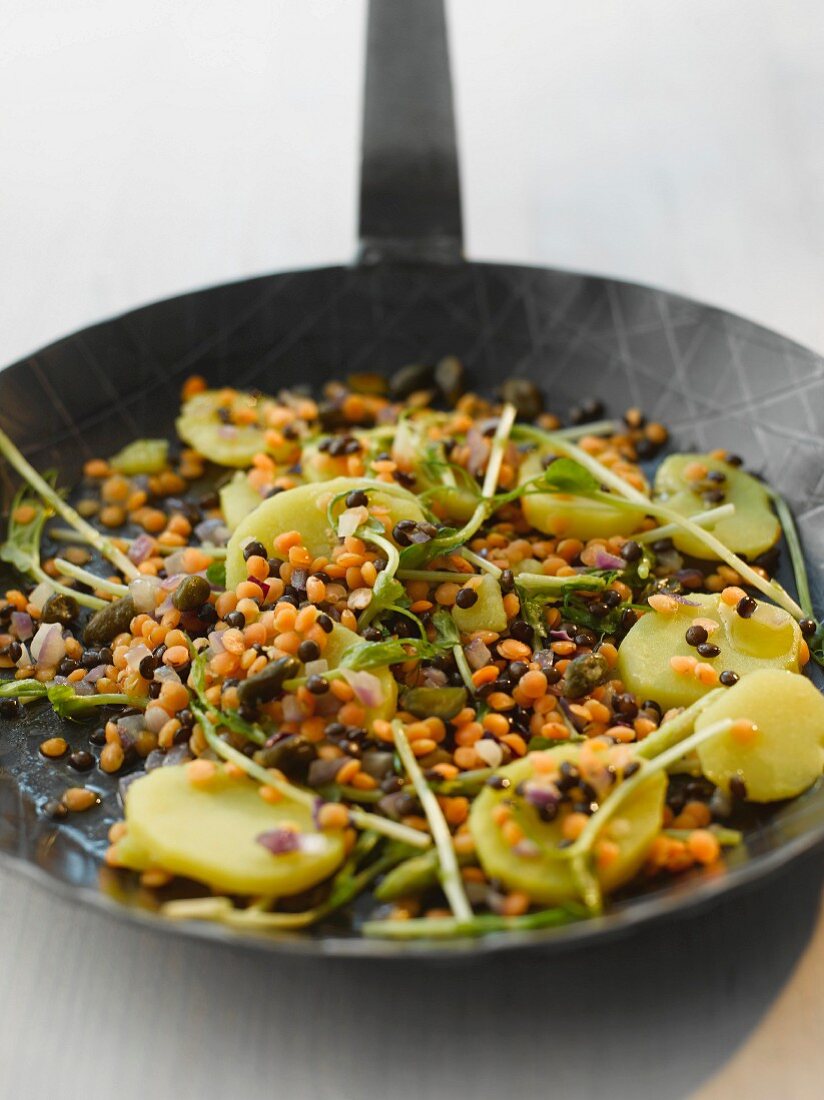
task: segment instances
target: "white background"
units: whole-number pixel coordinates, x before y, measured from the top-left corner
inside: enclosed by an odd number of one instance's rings
[[[72,329],[156,297],[253,273],[350,259],[354,255],[363,4],[354,0],[139,0],[0,0],[0,362],[8,362]],[[654,283],[737,310],[824,351],[824,227],[824,5],[812,0],[453,0],[451,14],[469,255],[593,270]],[[366,980],[373,1029],[364,1047],[351,1047],[345,1023],[358,1011],[359,983],[337,968],[328,992],[297,965],[262,966],[250,958],[164,941],[65,906],[6,874],[0,877],[0,1097],[28,1100],[54,1093],[71,1100],[230,1096],[368,1100],[390,1091],[399,1099],[467,1096],[466,1050],[474,1050],[473,1098],[524,1094],[477,1001],[495,994],[476,981],[462,1004],[476,1036],[458,1027],[462,1051],[456,1056],[447,1027],[433,1037],[425,1013],[405,1011],[402,991],[380,1012],[376,971]],[[420,1072],[411,1078],[395,1075],[364,1052],[382,1036],[396,1056],[420,1048]],[[587,1060],[569,1066],[559,1095],[586,1096]],[[521,1045],[522,1087],[541,1091],[543,1078]],[[665,1053],[680,1050],[680,1037],[657,1034]],[[817,1056],[811,1032],[795,1029]]]
[[[193,287],[269,270],[347,260],[354,255],[363,13],[362,0],[23,0],[0,0],[0,364],[105,315]],[[819,0],[455,0],[450,6],[464,182],[468,253],[472,256],[593,270],[662,285],[741,312],[824,350],[824,96],[822,90],[824,11]]]

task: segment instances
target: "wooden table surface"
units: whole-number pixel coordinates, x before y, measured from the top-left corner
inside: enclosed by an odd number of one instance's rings
[[[476,964],[404,967],[268,958],[160,937],[56,901],[20,878],[0,872],[0,1100],[261,1097],[295,1100],[427,1100],[533,1096],[774,1100],[815,1100],[824,1093],[824,927],[819,915],[822,860],[814,856],[732,904],[567,959],[516,955]],[[363,4],[345,0],[205,5],[67,0],[0,8],[0,258],[0,345],[4,361],[104,315],[165,294],[258,271],[352,256]],[[450,5],[456,62],[469,250],[473,255],[596,270],[662,285],[735,309],[824,351],[824,112],[821,98],[824,12],[818,0],[636,0],[632,3],[462,0]]]

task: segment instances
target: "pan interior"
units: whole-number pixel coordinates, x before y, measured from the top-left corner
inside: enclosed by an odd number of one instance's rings
[[[205,290],[148,306],[72,335],[0,373],[0,423],[39,469],[56,468],[61,485],[72,485],[87,457],[110,454],[138,435],[172,434],[181,382],[191,373],[203,374],[210,384],[269,390],[301,384],[318,390],[325,381],[360,371],[390,372],[407,363],[456,354],[466,363],[472,389],[491,393],[506,376],[526,376],[542,386],[549,409],[563,415],[584,397],[597,396],[616,417],[632,405],[669,426],[677,449],[702,450],[723,446],[743,457],[748,468],[764,476],[793,506],[809,562],[814,604],[823,606],[824,563],[824,360],[793,342],[740,318],[658,290],[585,275],[503,265],[465,264],[449,267],[328,268],[269,276]],[[117,815],[115,780],[98,772],[91,784],[103,794],[102,806],[58,827],[45,821],[38,808],[72,783],[65,765],[42,761],[35,747],[57,720],[38,713],[5,728],[0,739],[0,853],[89,899],[123,901],[122,913],[148,903],[112,876],[100,886],[100,858],[109,824]],[[753,834],[716,893],[765,871],[824,833],[824,792],[819,787],[782,809]],[[583,933],[580,927],[548,934],[558,946],[677,907],[703,891],[700,881],[659,889],[652,896],[627,903]],[[266,936],[258,944],[356,954],[403,953],[410,946],[381,944],[320,936]],[[0,490],[5,510],[13,487],[7,469],[0,469]],[[186,926],[197,934],[216,935],[202,926]],[[77,727],[68,737],[86,741]]]

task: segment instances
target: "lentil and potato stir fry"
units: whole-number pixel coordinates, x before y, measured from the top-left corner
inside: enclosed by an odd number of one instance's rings
[[[22,479],[0,555],[20,576],[0,600],[0,718],[12,721],[27,707],[50,706],[70,725],[32,750],[74,769],[73,785],[41,811],[58,823],[96,807],[95,769],[119,777],[123,816],[110,830],[106,863],[161,893],[173,880],[183,897],[162,904],[169,917],[209,919],[248,929],[302,929],[330,920],[367,936],[439,938],[554,926],[600,912],[611,897],[699,867],[723,871],[723,851],[742,840],[734,825],[739,807],[795,797],[817,781],[824,763],[824,700],[802,669],[823,647],[787,505],[725,451],[668,455],[651,478],[648,463],[668,444],[668,431],[633,408],[610,421],[597,401],[584,401],[564,428],[531,381],[510,378],[493,401],[467,391],[464,366],[451,357],[434,367],[405,367],[389,380],[367,374],[328,384],[317,400],[295,389],[270,396],[186,381],[177,425],[180,441],[135,440],[116,455],[88,461],[73,506],[0,435],[0,451]],[[799,603],[773,577],[782,527],[793,559]]]

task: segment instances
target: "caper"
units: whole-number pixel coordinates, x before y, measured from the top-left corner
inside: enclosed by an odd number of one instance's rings
[[[136,613],[133,598],[129,595],[115,601],[99,611],[89,620],[84,632],[84,641],[87,646],[105,644],[113,640],[118,634],[127,632],[131,621]]]
[[[209,582],[203,577],[196,575],[184,577],[172,596],[172,602],[175,608],[181,611],[195,611],[208,600],[211,590]]]
[[[515,406],[518,420],[534,421],[544,410],[544,401],[542,393],[533,382],[525,378],[510,378],[505,381],[501,387],[500,393],[503,401]]]
[[[277,768],[292,780],[305,781],[310,764],[317,758],[317,751],[314,745],[302,737],[292,734],[278,739],[274,744],[266,746],[254,755],[256,762],[267,768]]]
[[[606,680],[610,673],[610,668],[606,658],[597,653],[583,655],[572,660],[565,670],[563,681],[563,695],[568,698],[579,698],[587,694]]]
[[[240,702],[246,705],[252,706],[272,700],[280,690],[285,680],[298,675],[300,670],[299,662],[295,658],[288,656],[284,656],[270,663],[263,670],[241,682],[237,689]]]
[[[406,692],[403,699],[404,708],[418,718],[436,717],[447,720],[455,716],[466,706],[467,694],[465,687],[416,687]]]
[[[54,594],[48,598],[42,609],[41,621],[47,623],[58,623],[67,626],[75,619],[79,612],[79,606],[74,597],[62,594]]]
[[[444,399],[450,406],[454,406],[465,391],[465,369],[461,361],[456,356],[446,356],[437,363],[434,370],[434,380],[437,387]]]
[[[430,387],[433,379],[433,369],[431,365],[425,364],[409,364],[396,371],[391,377],[389,383],[389,395],[394,400],[404,400],[413,393]]]

